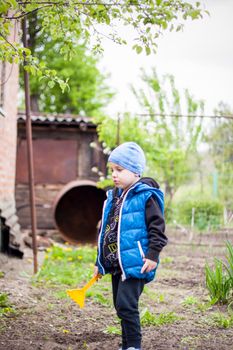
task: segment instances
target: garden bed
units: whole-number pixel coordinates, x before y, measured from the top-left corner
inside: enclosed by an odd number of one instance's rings
[[[39,278],[32,280],[32,251],[27,247],[23,260],[9,258],[4,255],[0,255],[0,270],[4,273],[0,279],[0,294],[6,295],[6,311],[0,314],[0,349],[9,350],[63,350],[80,350],[84,349],[95,350],[117,349],[120,341],[119,324],[112,306],[110,287],[110,279],[106,276],[92,288],[88,294],[85,308],[81,309],[65,295],[65,290],[69,288],[69,279],[66,286],[63,282],[56,283],[56,276],[48,281],[45,277],[48,266],[43,268],[46,273],[41,272]],[[214,257],[223,258],[225,251],[224,241],[225,233],[214,234],[211,239],[203,234],[200,241],[199,237],[194,237],[194,242],[189,242],[186,235],[168,229],[167,233],[172,243],[168,244],[161,255],[161,264],[158,271],[157,280],[147,285],[141,299],[140,306],[143,328],[143,350],[169,350],[173,349],[228,350],[232,349],[233,328],[230,324],[230,314],[226,306],[211,305],[205,285],[204,265],[207,260],[211,263]],[[93,262],[85,261],[85,249],[79,252],[80,266],[80,279],[76,278],[80,287],[89,277],[93,268]],[[46,253],[39,252],[39,265],[42,266]],[[70,250],[69,246],[61,245],[59,249]],[[61,258],[56,257],[55,262],[58,266]],[[48,263],[51,256],[46,256]],[[72,258],[69,261],[72,266]]]

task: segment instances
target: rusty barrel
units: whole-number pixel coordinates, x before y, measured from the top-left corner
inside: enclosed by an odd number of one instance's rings
[[[106,197],[105,191],[96,187],[96,183],[89,180],[76,180],[67,184],[60,192],[55,200],[53,209],[54,211],[54,216],[55,224],[64,239],[69,242],[74,243],[94,243],[97,239],[97,226],[100,219],[101,219],[103,203]]]

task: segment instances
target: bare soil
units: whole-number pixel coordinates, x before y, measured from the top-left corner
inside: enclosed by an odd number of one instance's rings
[[[181,318],[177,322],[160,326],[149,326],[143,327],[143,350],[170,350],[174,349],[191,350],[233,350],[233,328],[222,328],[213,323],[213,314],[217,312],[226,312],[226,306],[212,306],[209,310],[202,311],[195,305],[184,305],[183,301],[188,297],[197,297],[199,304],[207,302],[208,294],[205,287],[204,265],[207,259],[210,263],[214,256],[220,258],[224,256],[225,250],[224,241],[227,239],[232,240],[232,235],[225,231],[215,234],[195,235],[191,243],[187,234],[176,231],[168,230],[170,242],[161,255],[162,261],[158,271],[157,280],[148,285],[151,295],[147,292],[143,294],[140,304],[140,310],[146,307],[155,314],[173,312]],[[94,302],[88,298],[84,309],[79,309],[77,305],[70,300],[58,298],[54,290],[44,287],[33,286],[30,279],[33,273],[32,268],[32,251],[26,247],[24,259],[11,258],[5,255],[0,254],[0,270],[5,273],[5,277],[0,279],[0,291],[7,293],[16,313],[0,318],[0,350],[81,350],[85,349],[96,350],[118,349],[120,341],[120,336],[106,333],[106,327],[110,325],[116,325],[116,317],[113,309]],[[44,252],[39,252],[39,265],[43,260]]]

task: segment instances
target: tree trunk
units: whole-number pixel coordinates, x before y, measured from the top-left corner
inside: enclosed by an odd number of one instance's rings
[[[34,94],[31,94],[30,98],[31,104],[31,106],[30,107],[32,112],[39,112],[39,106],[38,102],[39,96]]]

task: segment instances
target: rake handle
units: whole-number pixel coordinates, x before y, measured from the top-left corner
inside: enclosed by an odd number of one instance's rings
[[[90,281],[82,288],[83,290],[84,291],[85,291],[91,287],[100,277],[99,273],[98,275],[92,277]]]

